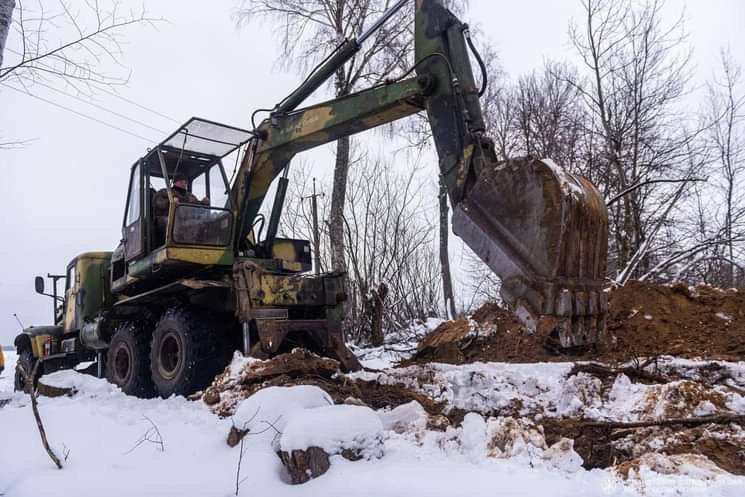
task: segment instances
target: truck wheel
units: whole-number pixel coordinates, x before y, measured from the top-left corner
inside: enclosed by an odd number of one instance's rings
[[[30,393],[24,376],[21,372],[21,366],[29,376],[32,372],[36,362],[36,360],[33,356],[32,351],[26,349],[19,352],[15,369],[14,384],[14,390],[21,392]],[[43,373],[43,365],[40,365],[36,375],[33,379],[34,386],[38,383],[38,379]]]
[[[147,334],[140,329],[133,323],[125,323],[117,328],[113,336],[107,353],[106,368],[106,376],[108,381],[118,386],[126,394],[145,398],[153,396],[153,388],[150,376],[150,346]]]
[[[164,398],[174,395],[188,395],[208,386],[223,365],[223,334],[213,332],[205,319],[192,312],[177,307],[166,311],[158,322],[153,335],[151,349],[151,364],[152,378],[157,392]]]

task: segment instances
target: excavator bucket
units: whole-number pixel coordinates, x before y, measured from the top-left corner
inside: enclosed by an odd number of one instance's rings
[[[418,81],[426,96],[425,104],[440,163],[440,169],[453,209],[453,230],[502,280],[501,295],[528,328],[545,337],[547,347],[559,353],[597,343],[605,331],[607,299],[603,289],[606,267],[608,230],[607,211],[601,195],[588,180],[569,174],[550,160],[527,159],[498,161],[483,118],[480,100],[470,62],[469,48],[476,57],[482,70],[482,85],[489,76],[468,34],[468,27],[442,5],[441,0],[417,0],[415,23],[417,70]]]
[[[547,346],[559,351],[579,349],[600,341],[605,328],[607,297],[603,289],[605,279],[608,229],[607,212],[601,195],[587,179],[566,173],[549,159],[521,159],[496,163],[480,161],[480,170],[474,171],[474,180],[453,212],[453,229],[469,246],[502,280],[501,296],[514,310],[528,328],[545,336]]]

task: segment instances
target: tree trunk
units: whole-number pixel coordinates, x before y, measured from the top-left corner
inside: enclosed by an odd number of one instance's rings
[[[384,335],[382,326],[383,320],[384,303],[388,293],[388,289],[386,283],[381,283],[378,288],[378,289],[372,292],[372,308],[371,331],[371,343],[374,347],[378,347],[384,345]]]
[[[350,158],[350,138],[346,136],[337,140],[337,149],[332,190],[332,194],[329,221],[329,239],[331,251],[331,261],[333,271],[346,271],[346,265],[344,249],[344,210]]]
[[[0,0],[0,68],[3,67],[3,56],[5,49],[6,42],[9,32],[12,19],[12,15],[15,5],[15,0]]]
[[[439,249],[443,295],[446,311],[449,315],[449,319],[455,319],[455,308],[451,274],[449,260],[449,234],[448,225],[449,215],[447,191],[442,175],[440,175],[439,186]]]
[[[331,258],[332,270],[346,272],[346,265],[344,249],[344,211],[350,156],[350,139],[348,135],[337,140],[337,147],[333,181],[331,203],[329,219],[329,239],[331,251]],[[344,22],[345,0],[336,0],[335,19],[335,28],[337,41],[340,45],[345,38]],[[351,91],[347,76],[346,68],[343,66],[338,68],[335,74],[335,93],[337,98],[347,95]]]

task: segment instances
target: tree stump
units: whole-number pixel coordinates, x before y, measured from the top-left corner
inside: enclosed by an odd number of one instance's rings
[[[283,451],[279,451],[280,458],[290,474],[292,484],[301,484],[324,474],[330,468],[329,456],[324,450],[318,447],[310,447],[306,450],[294,450],[290,453]]]

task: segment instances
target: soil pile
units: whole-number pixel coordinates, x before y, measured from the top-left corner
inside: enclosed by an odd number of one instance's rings
[[[599,345],[596,349],[571,356],[558,356],[546,350],[543,343],[524,328],[513,313],[494,304],[488,304],[479,309],[469,320],[458,320],[444,323],[421,341],[416,354],[407,364],[437,362],[460,364],[481,361],[516,362],[535,362],[600,359],[608,361],[626,361],[642,357],[669,355],[738,361],[745,359],[745,294],[734,290],[723,290],[706,287],[691,289],[683,285],[666,286],[632,282],[624,287],[613,290],[609,296],[608,341]]]
[[[745,293],[734,290],[723,290],[707,287],[690,289],[684,285],[665,286],[640,283],[633,283],[611,292],[610,301],[609,332],[616,337],[619,356],[624,359],[624,354],[633,356],[672,355],[687,357],[701,357],[735,361],[745,359]]]

